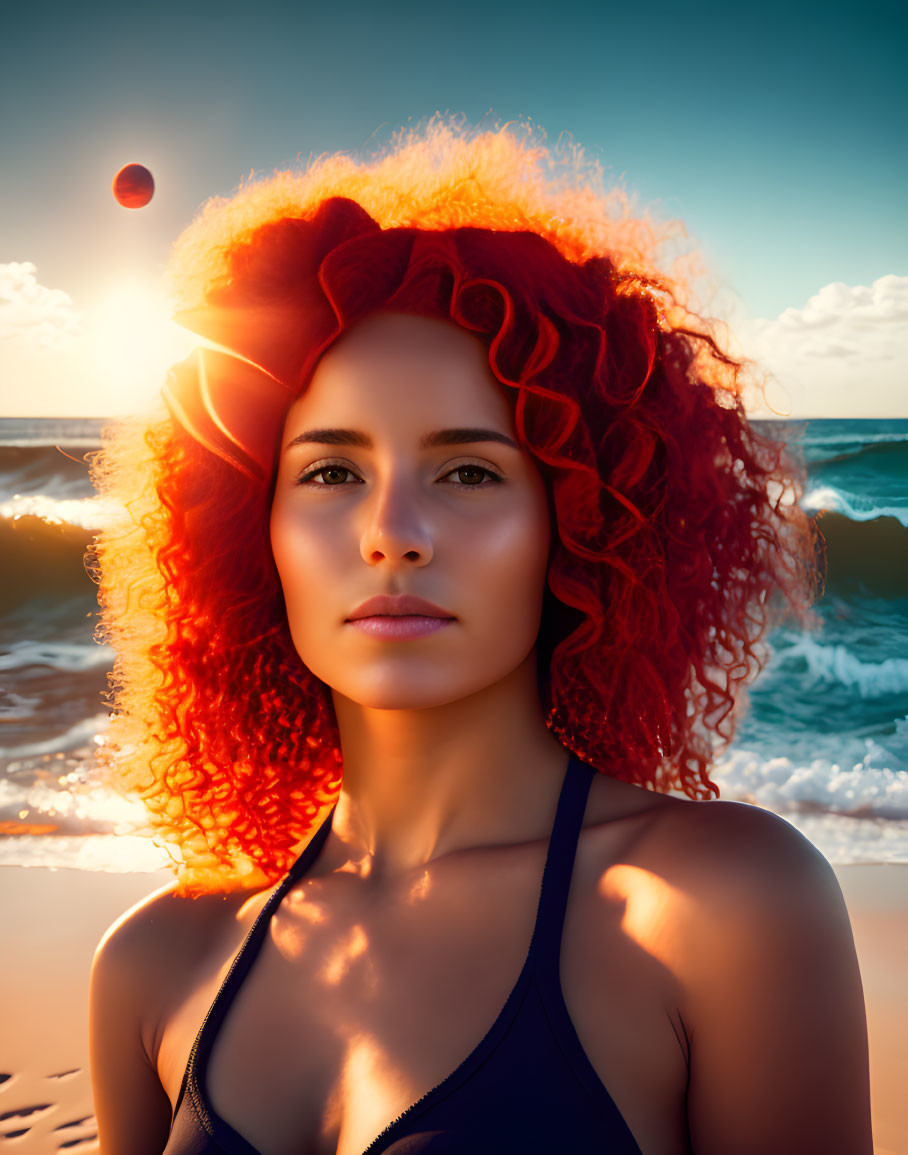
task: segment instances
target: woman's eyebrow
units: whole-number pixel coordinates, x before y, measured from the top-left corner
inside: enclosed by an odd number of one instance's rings
[[[510,437],[498,431],[481,428],[453,428],[434,431],[426,434],[420,440],[420,448],[432,448],[440,446],[468,444],[480,442],[494,442],[518,449],[517,443]],[[367,434],[356,430],[336,428],[306,430],[294,437],[285,448],[306,444],[319,444],[356,447],[369,449],[373,448],[373,439]]]
[[[307,430],[294,437],[285,448],[289,449],[297,445],[312,444],[320,444],[372,448],[372,440],[367,434],[353,430],[333,428]]]
[[[454,428],[435,431],[427,434],[421,438],[420,443],[422,448],[483,442],[494,442],[518,449],[517,443],[509,436],[497,431],[481,428]]]

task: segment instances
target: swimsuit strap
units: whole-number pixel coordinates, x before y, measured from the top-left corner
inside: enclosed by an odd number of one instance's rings
[[[225,1017],[237,993],[261,950],[271,919],[288,891],[313,863],[329,835],[334,812],[334,807],[264,906],[254,921],[232,963],[194,1041],[174,1112],[175,1116],[186,1091],[191,1072],[204,1072],[215,1040]]]
[[[589,792],[596,771],[572,754],[570,758],[559,798],[543,874],[537,918],[529,953],[535,956],[536,965],[548,980],[558,983],[561,941],[575,857]]]

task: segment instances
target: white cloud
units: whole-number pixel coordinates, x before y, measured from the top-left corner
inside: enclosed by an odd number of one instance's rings
[[[908,416],[908,277],[885,275],[869,286],[851,286],[837,282],[824,286],[800,308],[788,308],[775,319],[740,320],[735,328],[742,347],[769,374],[768,395],[772,408],[791,411],[795,416]]]
[[[802,309],[789,308],[783,312],[775,323],[783,328],[800,332],[806,329],[818,329],[845,325],[852,329],[867,330],[894,322],[908,321],[908,277],[889,275],[877,279],[872,286],[850,286],[837,282],[827,285],[811,298]]]
[[[61,290],[48,288],[38,283],[36,266],[30,262],[0,263],[0,340],[21,340],[32,346],[45,349],[64,348],[79,334],[81,327],[80,319],[68,294]]]
[[[32,262],[0,263],[0,416],[111,416],[144,410],[156,398],[169,365],[186,356],[198,341],[170,320],[171,307],[157,284],[123,279],[109,284],[101,296],[81,302],[78,310],[67,292],[40,285]]]

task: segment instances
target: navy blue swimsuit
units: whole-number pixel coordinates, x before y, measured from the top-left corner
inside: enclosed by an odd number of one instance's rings
[[[363,1155],[593,1155],[641,1155],[634,1138],[582,1048],[564,1001],[558,972],[562,931],[576,848],[594,770],[572,757],[562,787],[544,869],[536,922],[526,962],[500,1014],[480,1043],[451,1074],[398,1117],[371,1143]],[[255,920],[196,1038],[184,1077],[164,1155],[257,1155],[261,1153],[210,1108],[205,1095],[206,1070],[215,1037],[266,936],[270,920],[285,895],[315,861],[330,829],[330,815]]]

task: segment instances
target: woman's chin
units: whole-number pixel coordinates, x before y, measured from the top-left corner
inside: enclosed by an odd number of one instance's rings
[[[337,707],[339,697],[345,706],[367,710],[390,711],[413,711],[437,709],[455,705],[490,688],[487,682],[472,681],[468,683],[444,683],[442,679],[389,679],[364,685],[337,687],[331,689]]]
[[[511,652],[500,651],[497,655],[471,655],[469,659],[458,662],[431,660],[413,661],[392,660],[379,663],[345,663],[342,670],[322,668],[313,671],[331,690],[336,708],[341,707],[386,711],[411,711],[432,710],[461,705],[472,699],[478,704],[490,695],[500,706],[512,694],[522,695],[528,682],[536,684],[536,652],[531,645],[517,647]]]

